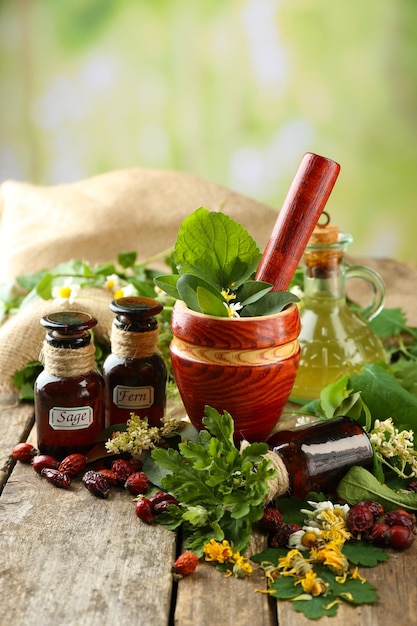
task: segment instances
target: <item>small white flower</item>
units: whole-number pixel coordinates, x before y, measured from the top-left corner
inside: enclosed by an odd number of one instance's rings
[[[321,529],[311,526],[304,526],[302,529],[291,534],[288,541],[288,547],[292,549],[297,549],[301,551],[309,550],[311,546],[303,544],[303,539],[307,532],[316,535],[319,539],[321,535]]]
[[[54,286],[52,290],[52,297],[58,302],[67,302],[71,305],[73,303],[78,294],[80,289],[80,285],[72,282],[74,278],[70,277],[65,280],[63,284]]]
[[[234,302],[223,302],[223,303],[227,310],[228,314],[229,317],[234,318],[239,318],[240,316],[238,312],[239,311],[243,308],[243,304],[242,306],[240,302],[232,303]]]
[[[312,419],[310,416],[303,415],[299,417],[298,417],[295,423],[295,427],[307,425],[311,423]]]
[[[116,291],[114,293],[114,297],[115,299],[132,296],[136,296],[137,292],[135,288],[132,284],[128,284],[127,286],[120,288]]]
[[[117,274],[114,274],[106,276],[105,283],[105,288],[113,292],[117,291],[120,288],[121,284],[120,278]]]

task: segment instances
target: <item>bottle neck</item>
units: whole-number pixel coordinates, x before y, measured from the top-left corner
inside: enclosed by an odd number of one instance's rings
[[[329,245],[321,245],[307,246],[304,256],[304,290],[305,298],[309,299],[328,300],[345,300],[345,270],[344,253],[345,245],[341,244],[331,244]]]

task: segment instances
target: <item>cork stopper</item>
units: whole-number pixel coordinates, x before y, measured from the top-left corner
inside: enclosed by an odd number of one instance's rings
[[[325,248],[327,246],[338,242],[339,234],[339,230],[338,226],[330,223],[330,215],[324,211],[322,215],[327,219],[325,223],[316,225],[309,240],[304,257],[306,268],[307,276],[313,278],[328,278],[337,274],[343,255],[343,251],[338,248],[333,249],[333,247]]]
[[[315,227],[309,240],[309,244],[324,244],[337,243],[339,234],[339,226],[330,223],[330,217],[328,213],[324,212],[322,213],[328,220],[323,224],[318,223]]]

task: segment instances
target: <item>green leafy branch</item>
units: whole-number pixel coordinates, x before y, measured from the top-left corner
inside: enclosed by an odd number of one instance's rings
[[[252,443],[240,452],[235,445],[233,437],[234,430],[232,417],[225,411],[222,415],[210,407],[206,407],[203,422],[207,430],[203,430],[198,433],[198,440],[179,444],[178,450],[158,448],[151,453],[153,461],[164,473],[161,482],[163,488],[174,495],[179,501],[179,505],[170,505],[167,512],[157,517],[158,521],[173,529],[182,525],[186,538],[186,546],[201,555],[204,545],[213,538],[219,541],[227,539],[237,551],[244,551],[248,546],[253,523],[262,517],[264,509],[264,501],[268,492],[268,483],[275,475],[275,471],[264,456],[268,449],[265,443]]]

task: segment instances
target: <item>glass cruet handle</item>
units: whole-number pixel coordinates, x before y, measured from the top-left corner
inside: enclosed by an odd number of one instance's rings
[[[361,307],[361,314],[366,321],[370,321],[377,316],[384,306],[385,296],[385,285],[381,276],[371,268],[358,265],[348,265],[345,269],[345,279],[348,280],[353,278],[362,279],[369,283],[372,288],[372,301],[366,306]]]

